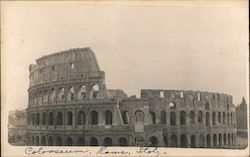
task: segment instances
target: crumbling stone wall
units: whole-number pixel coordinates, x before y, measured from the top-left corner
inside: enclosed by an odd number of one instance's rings
[[[109,98],[107,92],[105,82],[105,73],[100,70],[94,54],[89,48],[83,48],[81,49],[73,49],[53,54],[39,58],[36,65],[30,65],[30,72],[29,102],[27,110],[27,120],[28,124],[27,133],[27,145],[93,145],[134,146],[144,145],[170,147],[225,147],[229,148],[234,146],[237,137],[236,132],[235,107],[232,102],[232,96],[226,94],[196,91],[168,90],[141,90],[141,99],[135,97]]]

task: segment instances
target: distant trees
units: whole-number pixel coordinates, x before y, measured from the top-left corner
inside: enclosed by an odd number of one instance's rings
[[[15,127],[19,125],[23,125],[26,126],[27,124],[27,115],[25,110],[14,110],[16,111],[11,111],[9,114],[8,120],[9,122],[9,127]]]
[[[15,145],[23,145],[25,144],[26,136],[27,117],[27,114],[25,110],[14,110],[16,111],[11,111],[9,112],[8,121],[8,140],[10,144]]]

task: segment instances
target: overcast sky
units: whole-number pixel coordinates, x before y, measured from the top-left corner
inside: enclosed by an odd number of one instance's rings
[[[248,84],[248,9],[247,5],[207,6],[198,5],[194,6],[162,6],[136,5],[127,5],[87,6],[82,3],[60,2],[47,2],[38,5],[38,2],[7,2],[2,12],[2,67],[2,100],[10,110],[26,108],[28,103],[27,91],[29,82],[29,64],[34,64],[36,59],[42,56],[63,50],[80,47],[90,47],[95,53],[101,69],[106,72],[106,83],[108,88],[117,89],[122,89],[130,95],[140,95],[140,89],[176,89],[210,91],[227,93],[233,96],[235,105],[240,103],[242,97],[247,96]]]

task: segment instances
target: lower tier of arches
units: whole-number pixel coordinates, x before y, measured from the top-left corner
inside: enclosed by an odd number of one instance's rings
[[[27,145],[34,146],[147,146],[170,147],[195,148],[233,148],[236,144],[237,138],[236,133],[232,132],[226,132],[224,133],[212,133],[198,134],[200,133],[194,134],[165,134],[161,135],[157,134],[150,134],[145,136],[137,135],[115,135],[95,134],[88,135],[84,134],[80,135],[68,134],[45,134],[27,133]]]

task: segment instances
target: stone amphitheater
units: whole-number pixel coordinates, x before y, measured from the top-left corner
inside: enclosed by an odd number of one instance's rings
[[[147,146],[170,147],[199,148],[233,148],[236,143],[236,123],[235,106],[232,101],[232,96],[221,93],[215,93],[199,91],[169,90],[160,90],[142,89],[140,98],[115,95],[111,95],[106,87],[105,80],[105,72],[100,70],[97,60],[93,51],[89,47],[72,49],[43,56],[36,60],[36,64],[29,67],[30,75],[30,83],[28,91],[29,95],[29,101],[27,111],[27,145],[40,146]]]

